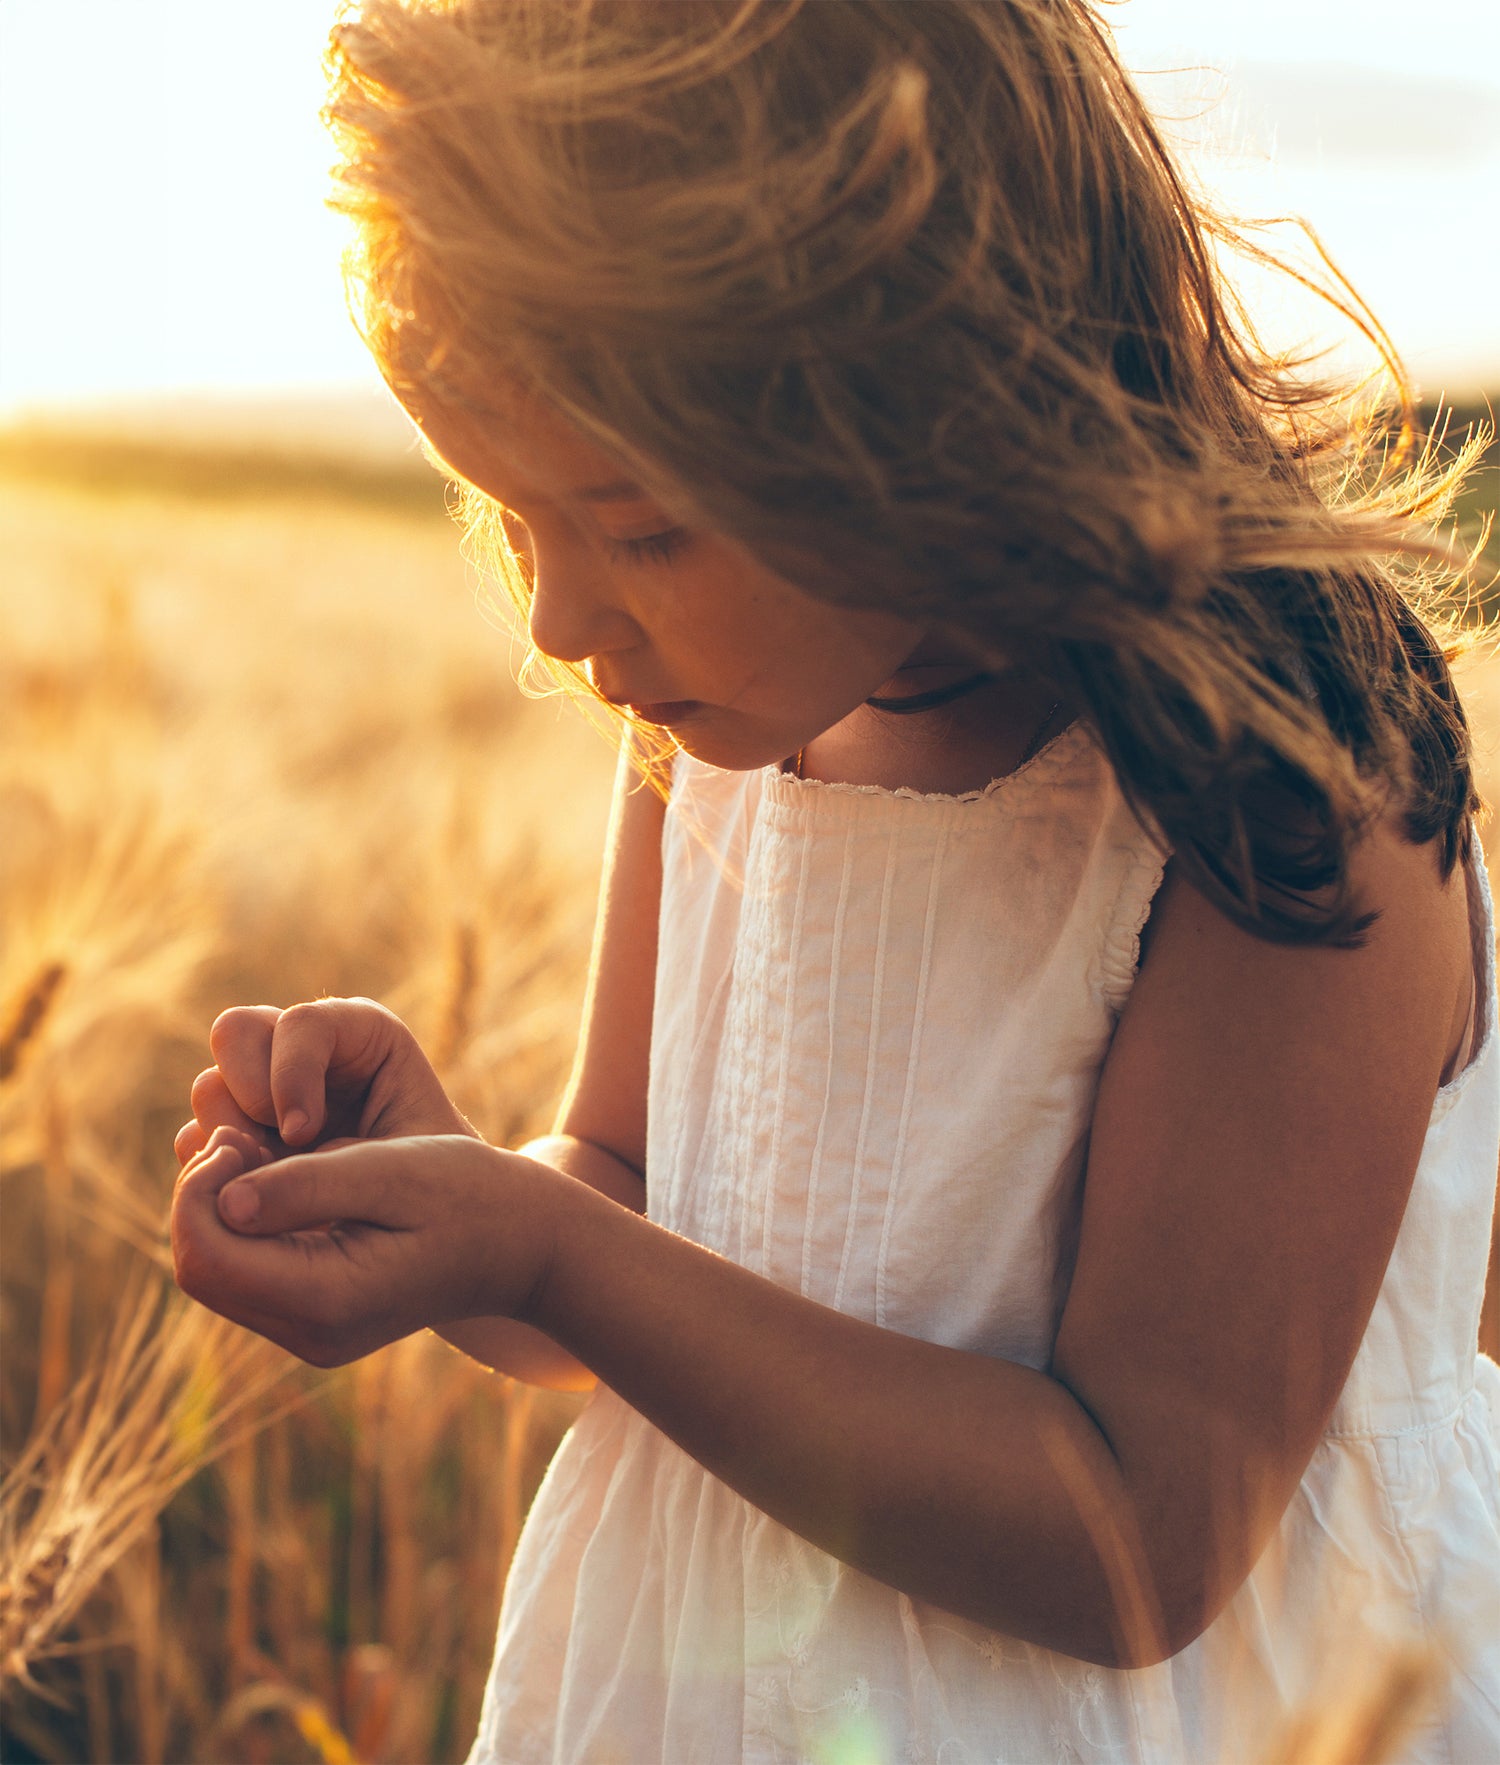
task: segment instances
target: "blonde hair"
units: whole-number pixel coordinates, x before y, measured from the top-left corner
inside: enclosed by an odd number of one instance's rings
[[[1261,936],[1347,941],[1361,928],[1346,880],[1349,844],[1394,792],[1412,841],[1440,840],[1445,870],[1466,854],[1474,797],[1467,730],[1447,667],[1441,598],[1455,575],[1430,536],[1478,443],[1445,468],[1413,447],[1407,394],[1395,447],[1331,389],[1267,355],[1222,285],[1215,251],[1233,232],[1190,193],[1092,8],[1067,0],[362,0],[334,32],[328,116],[342,152],[336,201],[357,223],[349,274],[357,318],[391,381],[469,389],[499,375],[529,384],[683,518],[730,536],[814,595],[928,618],[1040,671],[1088,720],[1137,810],[1156,824],[1200,886]],[[497,532],[497,558],[521,600],[525,578]]]

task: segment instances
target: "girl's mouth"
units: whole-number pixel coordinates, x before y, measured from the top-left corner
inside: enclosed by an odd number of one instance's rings
[[[699,701],[673,701],[649,704],[630,703],[625,707],[631,717],[638,721],[663,726],[671,726],[683,722],[699,709]]]

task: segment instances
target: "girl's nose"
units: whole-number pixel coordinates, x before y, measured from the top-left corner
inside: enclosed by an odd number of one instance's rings
[[[581,663],[600,655],[633,647],[641,636],[631,615],[614,599],[608,574],[590,548],[565,542],[539,547],[532,541],[532,582],[528,621],[530,641],[542,653],[563,662]]]

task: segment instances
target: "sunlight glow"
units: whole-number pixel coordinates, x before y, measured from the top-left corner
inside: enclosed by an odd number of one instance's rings
[[[373,383],[373,373],[344,313],[337,266],[339,224],[321,207],[330,152],[319,123],[322,45],[333,11],[331,0],[262,0],[250,10],[184,1],[6,0],[0,12],[0,414],[22,405],[191,388],[231,391]],[[1500,329],[1493,317],[1500,262],[1494,193],[1500,186],[1500,8],[1490,0],[1434,0],[1417,11],[1405,0],[1258,0],[1254,7],[1187,0],[1129,0],[1105,8],[1129,61],[1190,143],[1207,181],[1241,211],[1306,213],[1390,330],[1425,388],[1455,391],[1500,380]]]

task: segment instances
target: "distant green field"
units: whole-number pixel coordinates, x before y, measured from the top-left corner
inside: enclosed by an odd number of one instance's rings
[[[277,448],[236,445],[232,438],[199,446],[106,434],[76,433],[22,424],[0,429],[0,477],[74,487],[97,495],[132,494],[241,503],[280,499],[372,505],[394,513],[443,516],[445,491],[441,477],[417,455],[385,462],[344,459],[326,452],[299,452],[293,443]]]

